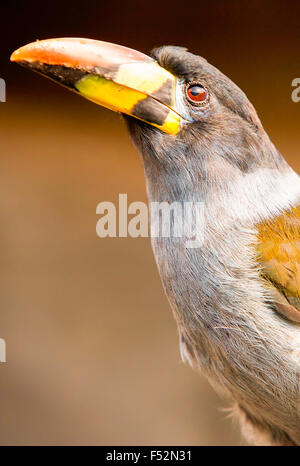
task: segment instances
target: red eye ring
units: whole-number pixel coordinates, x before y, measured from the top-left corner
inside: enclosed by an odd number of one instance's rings
[[[205,87],[198,83],[189,83],[186,87],[186,96],[188,101],[194,105],[200,106],[206,104],[208,100],[209,96],[208,92],[205,88]]]

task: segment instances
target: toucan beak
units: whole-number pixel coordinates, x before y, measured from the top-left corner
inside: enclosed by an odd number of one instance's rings
[[[160,66],[151,58],[141,53],[131,49],[110,43],[88,39],[72,38],[60,38],[38,41],[21,47],[12,54],[11,60],[40,73],[63,85],[71,90],[96,103],[112,110],[130,115],[148,123],[169,134],[176,134],[180,131],[182,117],[174,110],[176,95],[176,77]]]

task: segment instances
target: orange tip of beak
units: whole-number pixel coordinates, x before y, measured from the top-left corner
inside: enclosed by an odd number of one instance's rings
[[[59,38],[57,39],[52,39],[37,41],[24,46],[14,51],[9,60],[15,62],[26,62],[28,63],[39,62],[50,65],[57,65],[88,70],[98,66],[102,67],[116,65],[126,62],[127,63],[141,61],[153,61],[150,57],[132,49],[114,44],[91,39],[71,38]]]

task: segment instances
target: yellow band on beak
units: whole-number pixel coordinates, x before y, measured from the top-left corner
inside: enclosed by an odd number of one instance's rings
[[[150,97],[144,92],[124,86],[95,75],[87,75],[75,84],[75,87],[81,95],[97,104],[105,107],[111,110],[133,116],[154,126],[169,134],[177,134],[180,129],[180,117],[177,113],[160,102]],[[147,106],[153,107],[147,113]],[[152,115],[146,115],[152,111]],[[152,104],[150,100],[153,100]]]

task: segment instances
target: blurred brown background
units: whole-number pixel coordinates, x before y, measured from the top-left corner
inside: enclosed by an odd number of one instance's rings
[[[15,48],[37,39],[64,36],[83,36],[119,43],[147,53],[152,47],[164,44],[183,45],[205,57],[233,79],[247,94],[254,104],[269,134],[294,168],[299,169],[299,105],[291,101],[291,80],[300,76],[299,59],[300,41],[299,28],[300,4],[293,1],[227,1],[195,2],[153,1],[149,2],[93,1],[81,2],[10,2],[10,6],[1,4],[0,76],[7,82],[7,102],[0,104],[1,169],[0,174],[0,307],[0,336],[7,342],[7,364],[0,364],[0,444],[145,445],[237,445],[242,443],[238,432],[220,409],[227,405],[218,399],[206,381],[180,362],[176,328],[156,270],[148,239],[99,239],[95,232],[97,203],[104,200],[118,201],[118,193],[128,193],[128,201],[146,200],[143,173],[137,153],[131,145],[120,117],[67,92],[62,88],[9,62],[9,55]]]

